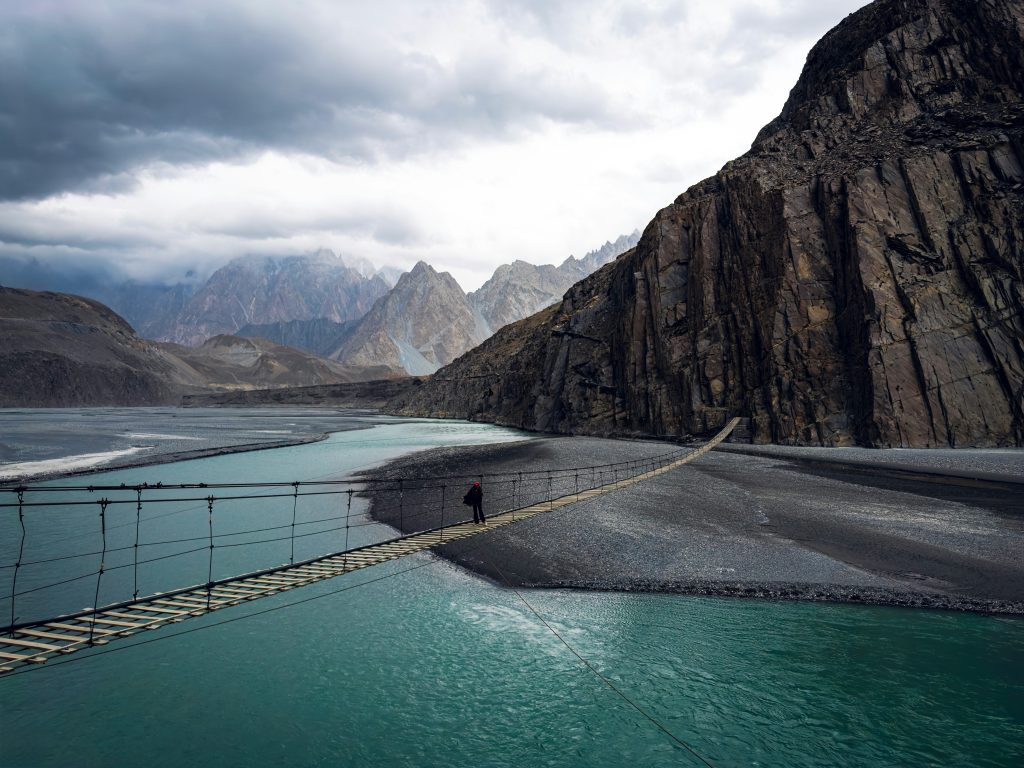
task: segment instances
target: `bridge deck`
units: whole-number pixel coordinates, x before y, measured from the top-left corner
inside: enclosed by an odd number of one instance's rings
[[[45,663],[48,659],[177,622],[328,579],[518,522],[642,482],[670,471],[707,453],[727,437],[739,420],[734,418],[719,434],[699,448],[664,466],[592,489],[570,494],[489,517],[484,525],[463,522],[297,563],[146,597],[46,620],[19,625],[0,639],[0,674],[10,672],[23,665]]]

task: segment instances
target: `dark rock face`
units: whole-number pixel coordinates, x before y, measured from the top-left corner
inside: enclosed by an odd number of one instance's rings
[[[715,430],[731,415],[749,416],[755,441],[834,445],[920,446],[1019,445],[1024,439],[1024,3],[1020,0],[880,0],[852,15],[816,45],[781,115],[762,130],[750,152],[683,194],[649,223],[636,249],[570,289],[560,305],[503,330],[393,405],[399,412],[465,417],[555,432],[678,434]]]

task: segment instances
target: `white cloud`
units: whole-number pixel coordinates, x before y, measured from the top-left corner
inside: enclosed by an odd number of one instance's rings
[[[75,183],[56,172],[53,183],[71,185],[35,201],[14,200],[0,205],[0,255],[36,255],[42,260],[104,260],[136,279],[175,279],[191,268],[205,274],[234,256],[252,253],[287,254],[324,247],[407,268],[421,258],[453,274],[469,290],[480,284],[498,264],[519,258],[538,263],[557,261],[645,224],[659,207],[748,148],[759,128],[779,112],[811,45],[862,0],[630,2],[465,2],[415,3],[386,0],[371,5],[306,2],[298,9],[273,3],[238,5],[202,21],[216,25],[239,15],[236,33],[257,36],[241,45],[249,59],[265,46],[269,58],[250,77],[239,66],[210,74],[209,95],[179,92],[183,84],[200,82],[203,74],[178,57],[164,69],[151,62],[179,44],[196,46],[198,62],[210,64],[206,46],[231,37],[232,29],[195,38],[197,6],[165,6],[167,38],[143,35],[157,51],[143,51],[96,35],[104,22],[128,24],[145,16],[136,5],[108,4],[103,15],[77,5],[76,27],[61,19],[60,34],[101,48],[109,64],[122,55],[148,57],[141,88],[169,89],[185,116],[130,89],[130,73],[106,74],[129,96],[103,107],[134,121],[142,110],[151,123],[122,138],[132,151],[112,149],[94,166],[84,162]],[[43,36],[55,20],[37,12],[31,28]],[[216,114],[217,100],[227,93],[236,115]],[[196,142],[175,143],[175,134],[193,130]]]

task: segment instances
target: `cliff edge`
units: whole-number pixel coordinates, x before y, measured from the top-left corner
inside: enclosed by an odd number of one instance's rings
[[[652,219],[636,248],[568,290],[561,304],[512,325],[438,372],[430,381],[391,403],[397,413],[474,419],[551,432],[675,435],[712,431],[732,415],[749,416],[755,441],[819,445],[928,446],[998,446],[1024,443],[1024,44],[1023,0],[879,0],[847,18],[815,46],[781,114],[760,132],[749,152],[681,195]]]

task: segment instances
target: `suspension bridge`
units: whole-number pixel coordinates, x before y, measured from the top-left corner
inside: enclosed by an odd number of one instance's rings
[[[104,486],[38,485],[0,489],[7,498],[0,505],[9,518],[16,513],[19,534],[14,561],[0,566],[9,581],[9,623],[0,629],[0,674],[179,622],[370,567],[513,524],[640,483],[695,460],[725,440],[740,420],[732,419],[716,436],[697,448],[679,449],[661,455],[612,464],[478,476],[487,490],[487,510],[499,509],[482,525],[458,517],[463,508],[455,490],[468,484],[464,477],[401,478],[381,480],[355,479],[277,483],[155,484]],[[27,520],[43,515],[68,514],[76,510],[98,514],[98,550],[69,552],[31,560],[26,558]],[[206,578],[201,583],[175,588],[162,588],[140,597],[140,577],[147,566],[189,557],[191,564],[205,554]],[[288,546],[288,562],[224,577],[214,577],[215,554],[229,549],[273,545]],[[274,525],[216,531],[217,510],[227,505],[270,503],[279,505],[291,500],[291,520]],[[149,541],[141,537],[144,506],[169,505],[169,511],[152,519],[185,513],[205,514],[205,534]],[[39,595],[76,585],[80,597],[83,583],[89,583],[92,599],[90,607],[54,614],[51,600],[39,600]],[[299,520],[299,499],[342,503],[345,512]],[[353,511],[353,499],[396,513],[400,537],[364,512]],[[99,556],[97,569],[68,576],[65,564]],[[373,526],[385,537],[351,546],[354,532]],[[324,550],[304,557],[296,555],[296,544],[308,539]],[[120,574],[113,586],[125,592],[120,600],[107,600],[112,571]],[[115,533],[123,540],[134,524],[134,540],[115,546]],[[40,569],[19,592],[30,568]],[[156,547],[160,553],[148,558],[143,552]],[[81,541],[81,534],[56,541]],[[185,550],[165,551],[174,545],[185,545]],[[22,619],[19,604],[32,615]]]

